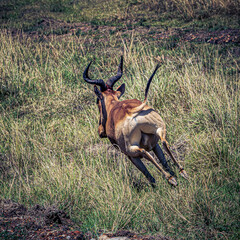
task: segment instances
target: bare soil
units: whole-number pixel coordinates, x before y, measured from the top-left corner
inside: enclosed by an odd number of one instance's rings
[[[198,30],[175,28],[161,28],[153,26],[149,27],[139,26],[135,26],[134,28],[110,26],[101,26],[92,25],[89,23],[67,23],[67,22],[50,18],[45,18],[39,21],[35,27],[37,30],[24,32],[29,36],[34,39],[39,39],[40,36],[44,40],[52,39],[53,36],[59,39],[66,38],[73,35],[87,35],[90,42],[92,37],[96,41],[108,41],[109,37],[109,34],[118,36],[119,38],[123,38],[127,35],[129,36],[133,34],[139,37],[141,40],[148,39],[157,40],[155,41],[162,40],[171,38],[178,38],[180,42],[206,42],[212,44],[224,44],[233,43],[240,44],[240,29],[229,29],[213,31],[202,30]],[[12,34],[19,34],[18,30],[12,30]]]
[[[24,239],[28,240],[32,239],[51,240],[58,240],[63,239],[74,240],[72,239],[85,240],[96,239],[91,232],[85,232],[81,231],[81,225],[76,225],[70,218],[65,211],[59,209],[55,206],[44,207],[39,205],[36,205],[31,208],[27,209],[24,205],[11,201],[13,200],[0,200],[0,239]],[[99,231],[98,234],[102,236],[105,239],[110,239],[116,237],[126,237],[127,239],[144,240],[172,240],[169,238],[158,235],[156,236],[143,236],[137,233],[132,232],[125,230],[121,230],[114,233],[103,233],[103,231]]]

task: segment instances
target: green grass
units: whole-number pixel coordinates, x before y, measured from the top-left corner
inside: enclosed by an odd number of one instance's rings
[[[2,198],[9,198],[28,205],[38,203],[46,205],[55,203],[61,208],[65,208],[76,222],[82,222],[83,230],[95,231],[102,229],[113,231],[123,228],[153,234],[159,232],[164,235],[186,239],[221,238],[238,239],[239,197],[239,123],[239,64],[232,58],[230,45],[227,52],[220,46],[186,43],[172,49],[171,42],[163,42],[160,47],[157,43],[134,43],[134,38],[130,41],[122,40],[124,60],[124,75],[120,83],[124,82],[128,85],[123,99],[135,98],[143,99],[146,82],[156,64],[158,59],[162,59],[162,64],[151,86],[148,104],[154,107],[167,123],[168,141],[178,151],[177,145],[185,148],[184,166],[191,177],[189,183],[178,177],[179,187],[171,188],[152,165],[147,165],[157,181],[157,188],[153,190],[144,178],[121,153],[114,151],[108,141],[99,139],[97,134],[98,112],[92,87],[85,83],[82,78],[82,73],[88,62],[95,57],[90,73],[90,77],[107,79],[111,74],[115,73],[121,52],[117,41],[113,37],[109,42],[99,46],[86,42],[84,36],[75,36],[61,41],[53,39],[47,42],[32,41],[24,35],[13,37],[3,31],[0,36],[1,106],[0,133],[1,161],[0,190]]]
[[[0,198],[9,198],[30,206],[36,203],[46,205],[55,204],[60,208],[65,209],[76,223],[81,223],[82,230],[96,232],[100,229],[111,231],[125,229],[152,234],[158,233],[175,238],[190,239],[239,239],[239,233],[239,121],[240,97],[238,44],[216,45],[205,43],[193,43],[180,41],[182,36],[175,35],[164,40],[153,39],[154,29],[146,36],[137,31],[128,33],[127,29],[154,27],[161,28],[182,28],[186,31],[200,29],[212,31],[239,27],[238,17],[239,1],[196,1],[197,5],[188,8],[189,1],[167,1],[163,4],[158,1],[90,1],[55,1],[55,0],[1,1],[1,10],[0,60]],[[90,70],[90,77],[106,79],[115,74],[122,53],[124,57],[124,75],[117,85],[126,82],[126,91],[122,99],[136,98],[143,100],[146,83],[156,65],[160,61],[162,65],[155,76],[149,91],[148,104],[156,109],[167,124],[167,137],[191,178],[188,183],[177,174],[179,186],[172,189],[154,167],[145,161],[148,168],[157,181],[157,189],[152,189],[145,178],[129,161],[123,154],[114,150],[107,139],[99,139],[97,132],[99,115],[92,86],[85,83],[82,78],[82,74],[89,61],[94,60]],[[106,31],[97,29],[91,32],[80,30],[61,38],[62,34],[66,34],[71,30],[58,23],[48,27],[41,23],[45,19],[62,20],[69,23],[86,22],[96,26],[113,25],[117,27]],[[35,38],[27,33],[36,31],[39,35]],[[120,33],[119,29],[127,30]],[[129,11],[122,11],[127,7]]]
[[[109,1],[101,0],[84,1],[50,0],[2,0],[0,4],[0,18],[1,28],[12,28],[16,30],[33,31],[44,32],[46,27],[41,24],[42,21],[48,19],[55,19],[71,23],[81,22],[90,23],[97,26],[108,25],[124,28],[132,28],[141,26],[146,27],[154,26],[159,27],[181,28],[206,29],[219,30],[229,28],[239,29],[239,20],[238,16],[240,12],[240,0],[209,0],[211,1],[197,0],[194,5],[191,0],[184,0],[178,1],[174,0],[160,1],[154,0],[150,1],[146,0],[142,1],[130,0],[126,1],[120,0],[113,0]]]

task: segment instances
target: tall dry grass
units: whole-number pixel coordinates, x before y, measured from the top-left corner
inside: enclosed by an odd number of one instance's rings
[[[196,239],[236,239],[239,213],[239,183],[239,67],[232,59],[231,53],[220,54],[221,48],[216,46],[184,44],[174,51],[168,50],[167,43],[159,45],[122,41],[124,60],[124,75],[121,81],[128,85],[123,99],[134,98],[143,99],[146,83],[159,59],[163,63],[154,79],[149,92],[149,104],[157,110],[166,122],[169,142],[184,165],[190,176],[189,183],[178,177],[179,187],[171,188],[152,165],[146,163],[157,182],[157,188],[153,190],[141,173],[134,168],[125,156],[113,149],[107,140],[101,140],[97,135],[98,113],[92,88],[82,80],[82,73],[88,62],[95,58],[90,71],[90,77],[105,79],[116,71],[121,52],[117,47],[119,43],[110,37],[110,42],[96,46],[88,42],[86,38],[73,36],[68,39],[60,41],[55,39],[45,42],[33,41],[23,35],[14,38],[5,32],[1,32],[0,39],[1,105],[0,132],[1,165],[0,186],[1,198],[9,198],[30,205],[37,204],[56,204],[67,211],[76,222],[81,222],[84,230],[96,231],[102,229],[113,231],[124,228],[153,234],[157,232],[177,238]]]

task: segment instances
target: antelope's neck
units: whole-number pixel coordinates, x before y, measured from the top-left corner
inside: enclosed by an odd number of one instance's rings
[[[118,100],[116,100],[116,99],[112,97],[109,97],[105,99],[105,104],[107,113],[109,114],[114,106],[120,101]]]

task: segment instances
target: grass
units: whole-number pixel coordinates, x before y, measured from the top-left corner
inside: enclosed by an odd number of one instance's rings
[[[221,47],[186,43],[173,51],[164,46],[160,49],[157,45],[131,44],[123,40],[125,73],[122,82],[126,82],[128,88],[123,99],[134,98],[143,99],[145,85],[159,57],[164,59],[150,90],[149,102],[161,115],[167,124],[168,138],[171,145],[175,146],[179,144],[185,147],[184,164],[192,180],[187,182],[178,177],[179,187],[173,189],[161,177],[154,167],[149,163],[148,167],[157,180],[157,187],[154,191],[144,178],[123,155],[112,150],[107,140],[100,140],[97,134],[98,113],[92,87],[83,82],[82,72],[92,56],[86,53],[91,46],[84,44],[84,40],[74,36],[66,41],[34,42],[27,38],[17,39],[2,31],[1,36],[1,120],[0,124],[2,173],[0,180],[1,197],[8,198],[30,205],[35,203],[48,204],[56,203],[60,208],[65,208],[76,222],[83,222],[82,229],[96,231],[100,229],[115,230],[125,228],[141,232],[145,231],[153,234],[159,231],[168,236],[191,239],[202,238],[221,238],[236,239],[238,226],[239,178],[239,135],[239,80],[238,65],[231,62],[231,56],[227,53],[220,55]],[[106,79],[111,72],[115,72],[120,55],[114,47],[115,41],[109,43],[113,48],[95,48],[95,60],[90,73],[92,77]],[[226,72],[226,63],[232,67],[232,71]]]
[[[78,32],[61,39],[57,38],[58,30],[47,40],[33,39],[24,33],[11,35],[7,30],[2,29],[0,35],[0,117],[0,198],[9,198],[27,205],[41,204],[45,205],[54,204],[67,211],[75,222],[82,223],[81,230],[96,232],[100,229],[111,231],[126,229],[153,234],[157,233],[174,238],[193,239],[239,239],[239,233],[239,111],[240,96],[239,67],[239,55],[235,52],[237,44],[221,45],[212,45],[205,43],[180,42],[175,36],[161,41],[152,41],[150,37],[142,42],[137,34],[117,37],[110,31],[107,42],[92,38],[92,34]],[[162,64],[155,77],[150,88],[148,104],[156,109],[167,124],[167,137],[191,177],[189,183],[178,177],[179,187],[171,188],[152,165],[146,162],[148,168],[157,181],[157,189],[152,189],[145,178],[134,167],[124,155],[114,150],[107,140],[98,139],[97,130],[99,117],[93,87],[83,82],[82,73],[90,60],[94,60],[90,70],[90,77],[106,79],[116,72],[121,53],[124,57],[124,75],[118,84],[125,82],[127,87],[123,99],[137,98],[143,100],[146,83],[158,61]],[[67,1],[52,1],[51,9],[48,1],[42,1],[49,10],[45,13],[49,16],[70,21],[72,8],[78,11],[81,5],[83,11],[77,20],[94,22],[98,24],[109,23],[118,25],[118,18],[123,20],[123,24],[128,24],[121,10],[126,2],[112,1],[108,8],[115,6],[116,13],[104,7],[100,8],[101,2],[95,6],[100,11],[90,10],[84,1],[78,2],[73,1],[74,6],[69,6]],[[40,3],[33,1],[21,1],[6,13],[6,18],[2,20],[7,28],[32,30],[40,14],[21,23],[23,9],[38,8]],[[183,24],[187,27],[198,26],[210,29],[208,16],[201,21],[194,14],[190,20],[187,12],[173,24]],[[153,5],[149,5],[147,1],[128,1],[129,10],[135,8],[139,15],[142,8],[154,6],[158,1],[151,1]],[[152,18],[142,21],[142,25],[167,24],[153,18],[159,14],[160,8]],[[225,19],[231,7],[227,7],[221,14],[221,19]],[[171,9],[165,9],[165,17],[171,13]],[[179,3],[172,0],[173,7]],[[225,3],[218,0],[211,3]],[[130,19],[135,19],[129,11]],[[129,26],[135,27],[133,20]],[[227,3],[237,4],[236,0]],[[82,18],[84,11],[86,18]],[[118,17],[116,21],[114,14]]]
[[[134,28],[140,26],[149,27],[153,26],[160,27],[181,28],[206,29],[210,28],[214,30],[219,30],[229,28],[239,29],[239,20],[238,16],[240,12],[240,0],[212,0],[208,1],[202,0],[195,1],[195,5],[189,0],[184,0],[178,1],[174,0],[160,1],[154,0],[148,1],[126,0],[128,1],[119,0],[103,1],[105,0],[79,1],[75,0],[71,1],[61,0],[42,0],[38,1],[34,0],[2,0],[0,4],[0,18],[1,28],[12,28],[16,30],[32,31],[36,31],[40,32],[44,30],[41,22],[46,19],[56,19],[70,23],[81,22],[90,23],[97,26],[108,25],[124,28]]]

